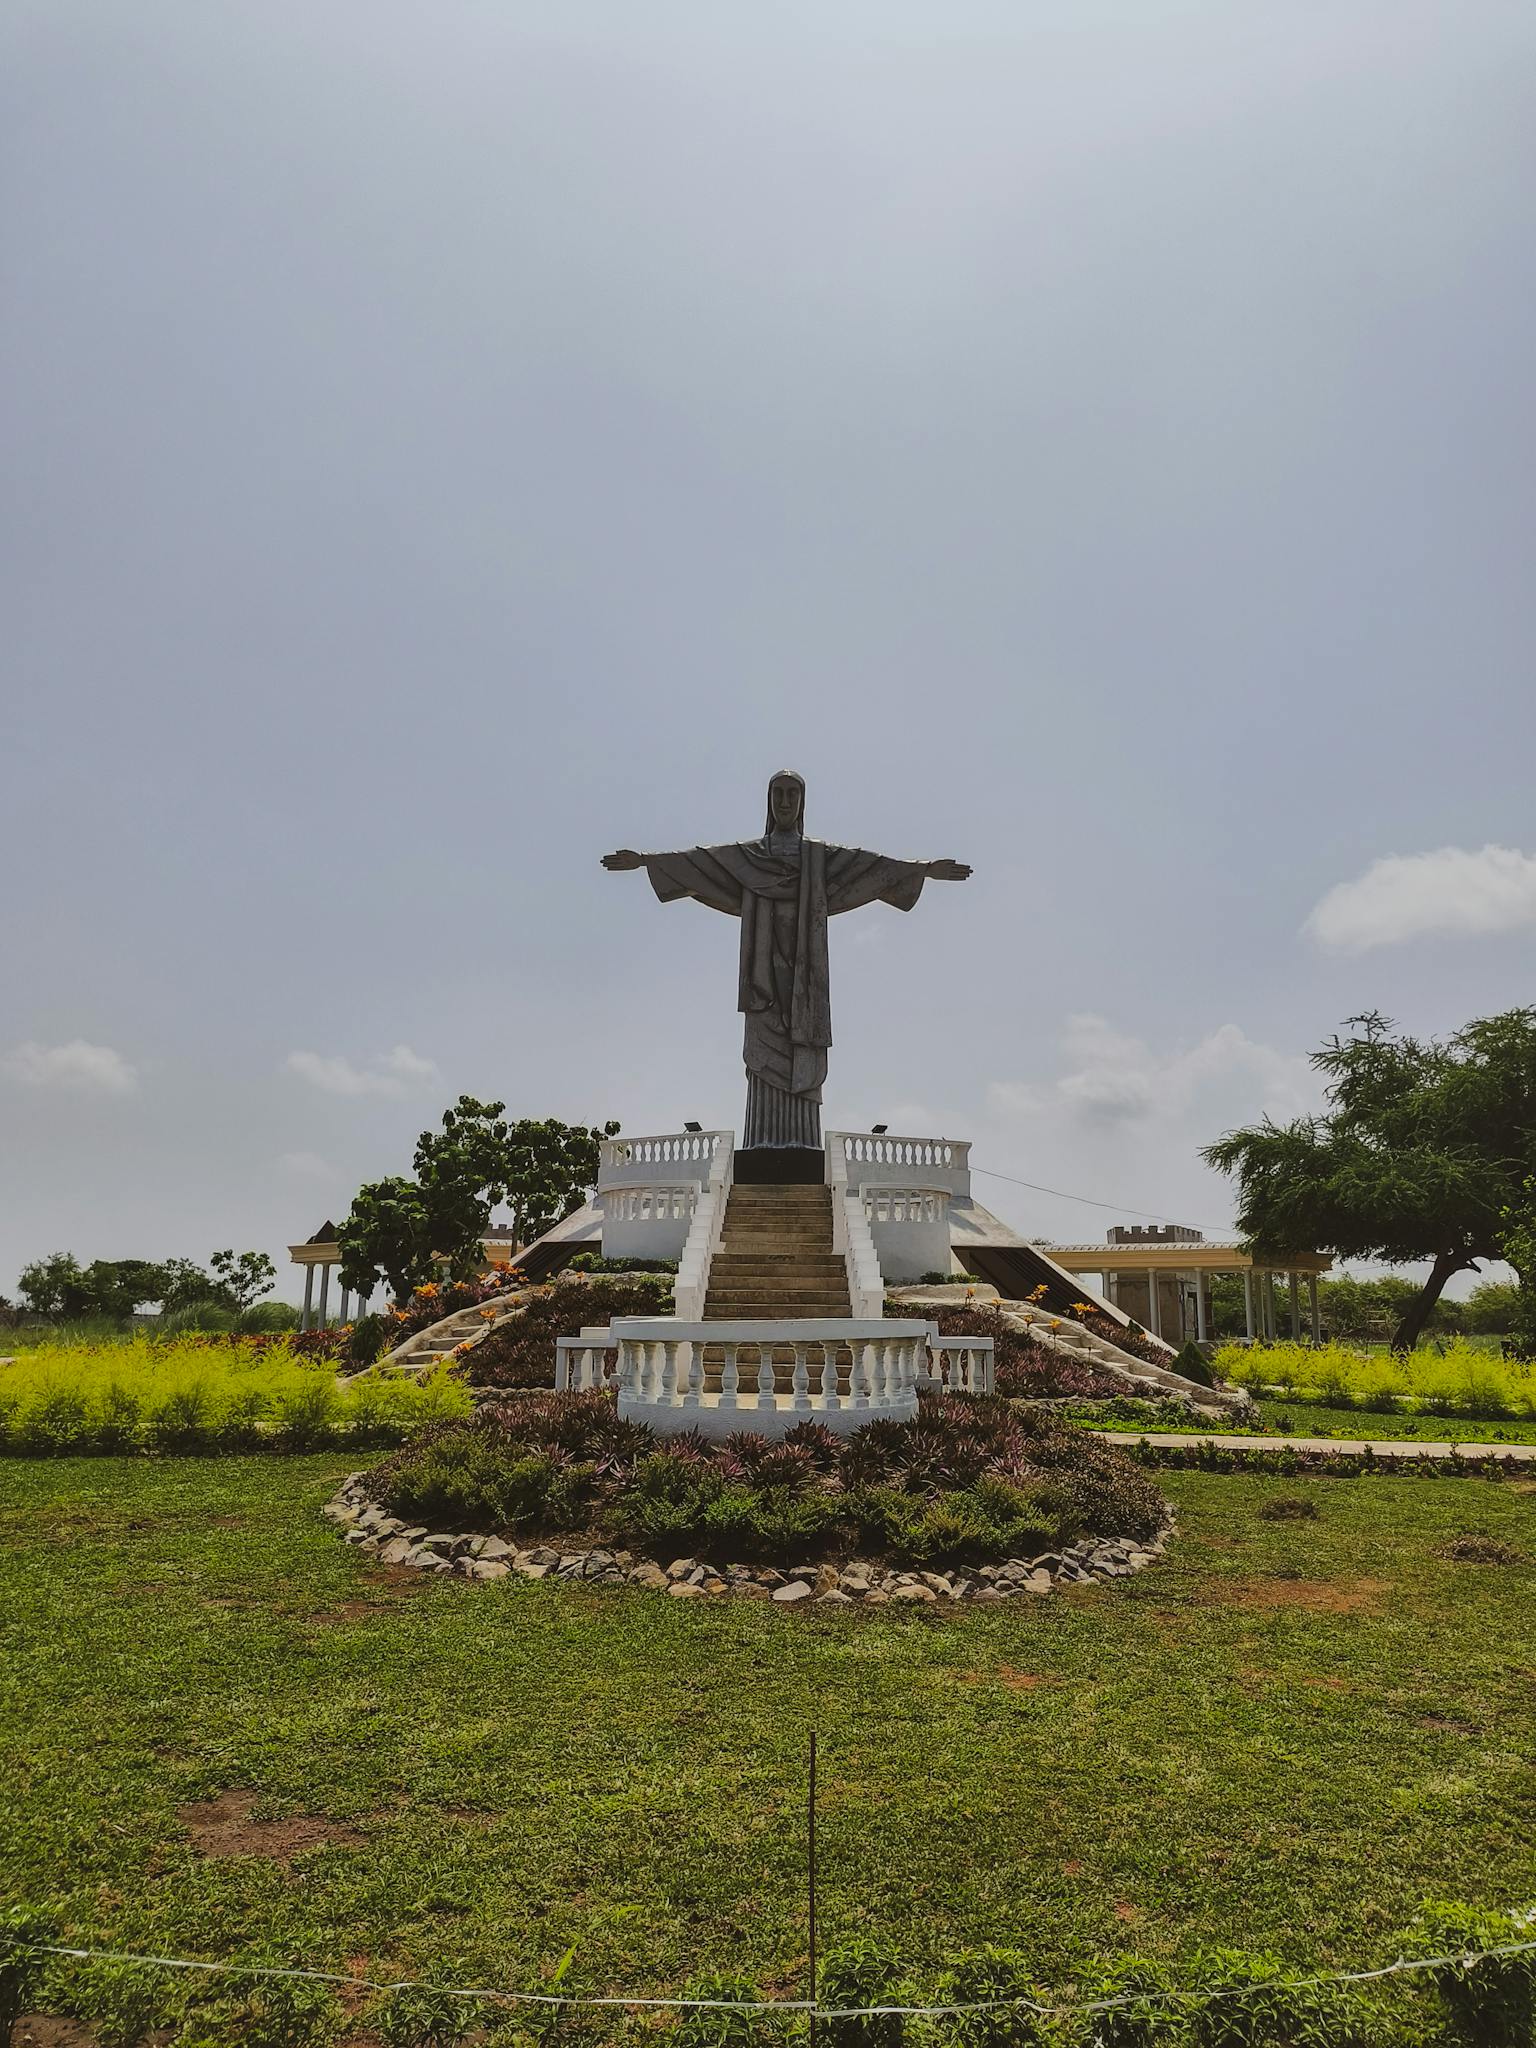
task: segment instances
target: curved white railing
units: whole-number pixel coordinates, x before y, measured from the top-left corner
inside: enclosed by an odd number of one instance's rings
[[[947,1224],[950,1195],[948,1188],[871,1183],[857,1189],[867,1221],[871,1224]]]
[[[619,1185],[658,1181],[663,1177],[688,1177],[702,1183],[708,1180],[721,1150],[731,1150],[735,1134],[726,1130],[658,1134],[631,1138],[618,1137],[600,1141],[598,1183],[599,1190]]]
[[[595,1199],[606,1224],[617,1222],[686,1222],[693,1217],[700,1191],[697,1181],[679,1183],[643,1183],[610,1187],[599,1192]]]
[[[803,1419],[829,1421],[850,1429],[877,1416],[905,1420],[916,1413],[917,1390],[928,1366],[928,1329],[926,1323],[882,1319],[716,1322],[616,1317],[606,1334],[609,1349],[616,1348],[619,1414],[666,1430],[698,1426],[718,1435],[741,1429],[783,1428]]]

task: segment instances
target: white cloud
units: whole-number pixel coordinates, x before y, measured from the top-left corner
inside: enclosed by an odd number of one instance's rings
[[[1061,1069],[1055,1078],[993,1082],[986,1096],[994,1128],[977,1136],[972,1167],[1025,1177],[1116,1208],[1123,1222],[1152,1213],[1220,1232],[1231,1207],[1230,1188],[1199,1160],[1200,1148],[1232,1127],[1269,1115],[1282,1121],[1319,1107],[1320,1087],[1307,1059],[1253,1039],[1231,1022],[1190,1045],[1163,1052],[1092,1014],[1070,1016],[1063,1030]],[[1069,1242],[1096,1240],[1111,1218],[1100,1211],[991,1183],[984,1177],[977,1183],[980,1198],[1030,1234],[1045,1227]]]
[[[284,1172],[300,1178],[329,1180],[335,1178],[335,1171],[328,1162],[313,1152],[301,1150],[282,1154],[278,1163]]]
[[[1316,1098],[1307,1061],[1250,1039],[1238,1026],[1227,1023],[1186,1051],[1159,1055],[1143,1041],[1116,1031],[1102,1016],[1080,1014],[1069,1017],[1061,1039],[1069,1070],[1051,1084],[999,1082],[989,1091],[994,1107],[1017,1118],[1056,1113],[1083,1125],[1114,1126],[1180,1116],[1213,1095],[1251,1095],[1254,1114],[1294,1115]]]
[[[382,1095],[400,1097],[420,1085],[440,1083],[441,1073],[435,1062],[415,1054],[410,1048],[400,1045],[361,1068],[342,1056],[325,1056],[305,1049],[289,1052],[283,1068],[326,1092],[346,1096]]]
[[[1378,859],[1360,878],[1334,886],[1315,907],[1302,927],[1325,947],[1356,951],[1433,936],[1484,936],[1536,925],[1536,856],[1489,844],[1479,851],[1450,847],[1427,853]]]
[[[127,1095],[135,1090],[138,1080],[137,1070],[114,1049],[77,1039],[52,1047],[29,1041],[9,1052],[0,1063],[8,1077],[26,1086],[100,1094]]]

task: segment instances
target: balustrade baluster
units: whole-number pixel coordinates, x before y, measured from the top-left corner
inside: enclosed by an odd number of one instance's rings
[[[757,1406],[761,1409],[775,1409],[775,1381],[772,1345],[766,1341],[759,1345],[759,1359],[757,1379],[758,1397]]]
[[[837,1345],[830,1341],[822,1345],[822,1360],[820,1382],[820,1406],[827,1410],[836,1410],[840,1405],[837,1383]]]
[[[678,1348],[685,1353],[685,1392],[682,1405],[696,1407],[700,1405],[703,1388],[703,1345],[684,1339]]]
[[[721,1406],[734,1408],[738,1405],[739,1385],[739,1372],[736,1345],[728,1342],[723,1347],[724,1352],[721,1373]]]
[[[808,1362],[808,1346],[797,1341],[793,1346],[793,1363],[791,1385],[794,1409],[798,1412],[806,1412],[810,1408]]]

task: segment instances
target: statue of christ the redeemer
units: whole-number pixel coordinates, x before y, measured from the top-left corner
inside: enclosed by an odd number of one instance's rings
[[[956,860],[906,861],[803,837],[805,781],[793,771],[779,771],[769,784],[765,834],[757,840],[645,855],[625,849],[603,857],[608,870],[646,868],[657,897],[665,903],[686,895],[741,920],[738,1008],[746,1015],[744,1053],[748,1082],[744,1147],[820,1147],[820,1108],[831,1034],[827,918],[880,899],[904,911],[916,904],[926,880],[962,881],[972,869]]]

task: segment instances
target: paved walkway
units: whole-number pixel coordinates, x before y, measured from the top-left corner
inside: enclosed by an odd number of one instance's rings
[[[1453,1455],[1469,1458],[1500,1457],[1536,1464],[1536,1444],[1468,1442],[1456,1444],[1400,1438],[1377,1440],[1265,1435],[1241,1435],[1233,1433],[1098,1431],[1093,1433],[1123,1446],[1144,1442],[1156,1447],[1195,1447],[1206,1443],[1241,1450],[1272,1450],[1289,1448],[1311,1452],[1329,1452],[1359,1455],[1367,1451],[1380,1458],[1421,1458],[1448,1459]]]

